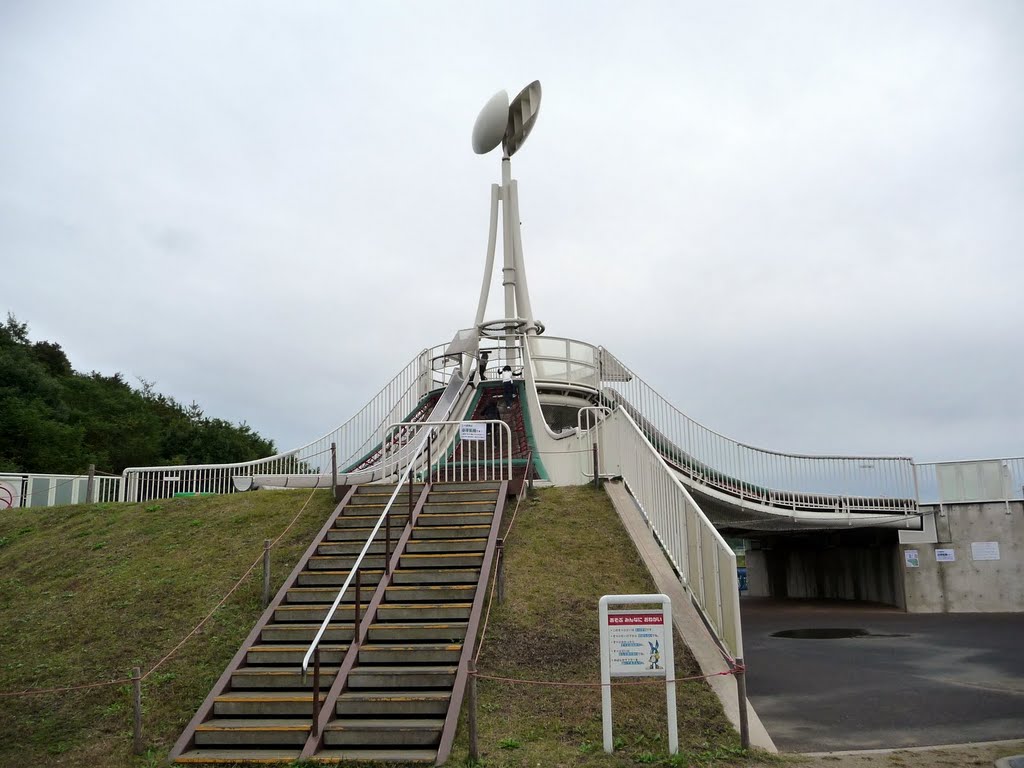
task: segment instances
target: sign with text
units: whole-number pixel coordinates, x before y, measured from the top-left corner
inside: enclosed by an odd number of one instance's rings
[[[487,434],[487,423],[480,423],[464,422],[460,424],[459,433],[461,439],[469,441],[482,441],[486,440]]]
[[[604,595],[599,602],[599,615],[601,662],[603,746],[607,753],[613,753],[611,678],[649,676],[664,677],[669,753],[675,755],[678,751],[678,744],[671,600],[666,594],[631,594],[627,595]],[[618,606],[620,610],[611,610],[611,606]]]
[[[955,550],[948,548],[935,549],[935,557],[937,562],[956,562]]]
[[[610,676],[666,676],[664,657],[665,635],[664,613],[660,609],[639,611],[609,611],[607,615]]]
[[[972,559],[976,561],[987,560],[1000,560],[999,542],[995,541],[990,542],[972,542],[971,546],[972,552]]]

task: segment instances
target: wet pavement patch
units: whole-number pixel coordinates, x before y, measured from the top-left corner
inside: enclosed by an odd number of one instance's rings
[[[803,628],[797,629],[784,630],[772,633],[772,637],[792,639],[837,639],[883,637],[907,637],[907,634],[874,634],[867,630],[858,628]]]

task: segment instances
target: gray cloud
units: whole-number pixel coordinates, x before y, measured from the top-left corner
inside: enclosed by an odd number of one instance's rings
[[[315,437],[348,418],[423,346],[443,342],[472,321],[483,263],[489,184],[498,179],[498,158],[472,156],[467,139],[478,108],[495,91],[542,79],[545,103],[536,130],[515,160],[533,305],[550,332],[606,345],[684,411],[726,434],[767,447],[805,452],[903,453],[923,459],[1023,454],[1021,306],[1024,180],[1024,10],[1014,2],[774,3],[525,4],[512,14],[474,4],[198,3],[6,3],[0,14],[0,247],[5,307],[66,348],[76,368],[142,376],[181,401],[199,400],[209,414],[246,421],[286,449]]]

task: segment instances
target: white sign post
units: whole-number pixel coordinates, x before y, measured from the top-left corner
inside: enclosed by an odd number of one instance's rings
[[[678,748],[671,599],[663,594],[642,595],[605,595],[600,601],[601,670],[604,750],[608,753],[613,753],[611,698],[611,677],[662,677],[666,679],[666,688],[669,754],[677,754]],[[658,609],[642,608],[626,610],[609,610],[609,605],[644,605],[661,604]]]

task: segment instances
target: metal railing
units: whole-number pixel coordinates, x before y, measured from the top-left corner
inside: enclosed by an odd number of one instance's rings
[[[319,645],[350,587],[355,585],[352,645],[358,648],[361,641],[361,571],[363,562],[383,527],[385,531],[384,574],[389,573],[392,547],[391,514],[395,502],[403,488],[407,488],[409,509],[409,525],[414,525],[415,487],[414,482],[419,475],[421,489],[424,477],[429,481],[443,481],[453,478],[444,465],[458,465],[457,477],[466,476],[466,467],[471,461],[479,464],[479,471],[469,471],[467,476],[477,479],[511,479],[511,430],[502,421],[452,421],[420,422],[392,425],[409,428],[399,431],[410,438],[403,446],[415,445],[411,453],[400,446],[395,447],[394,459],[405,464],[392,493],[349,571],[344,582],[321,623],[301,663],[303,674],[308,673],[311,660],[313,664],[312,696],[313,702],[312,734],[317,735],[320,703],[320,666]],[[471,426],[472,431],[482,427],[484,434],[492,427],[496,431],[503,427],[505,440],[469,439],[463,431],[463,425]],[[434,443],[444,447],[436,461],[432,457]],[[459,451],[468,443],[481,443],[468,451]],[[488,446],[497,451],[496,455],[487,455]]]
[[[902,514],[913,514],[918,506],[913,460],[905,457],[805,455],[767,450],[735,441],[704,426],[684,414],[633,373],[626,371],[629,375],[603,384],[602,391],[607,404],[624,408],[658,451],[683,474],[697,483],[744,500],[785,509]]]
[[[739,588],[735,553],[703,512],[677,476],[627,411],[619,408],[595,427],[602,466],[622,478],[687,591],[724,648],[736,659],[743,656],[739,603]]]
[[[1,473],[0,478],[0,509],[31,507],[45,507],[85,503],[101,503],[118,501],[122,478],[117,476],[93,475],[91,494],[89,475],[48,474],[34,473]]]
[[[509,425],[500,420],[436,420],[420,422],[408,422],[392,425],[397,436],[390,444],[382,462],[384,476],[397,475],[400,467],[410,454],[409,446],[417,444],[424,434],[431,435],[424,454],[415,468],[415,476],[418,481],[441,482],[473,482],[511,480],[512,474],[512,435]],[[434,450],[434,445],[445,446],[437,455]]]
[[[981,503],[1018,501],[1024,499],[1024,456],[992,459],[963,461],[926,462],[915,464],[920,504]]]
[[[314,475],[329,472],[332,464],[332,444],[336,446],[337,464],[344,469],[354,468],[371,456],[386,440],[388,424],[408,418],[418,411],[426,414],[431,404],[431,393],[448,382],[461,365],[461,358],[444,355],[445,345],[438,345],[424,350],[390,381],[357,413],[337,428],[300,448],[253,461],[207,465],[133,467],[124,470],[120,501],[135,501],[170,497],[178,493],[229,493],[234,491],[233,477],[259,475]]]

